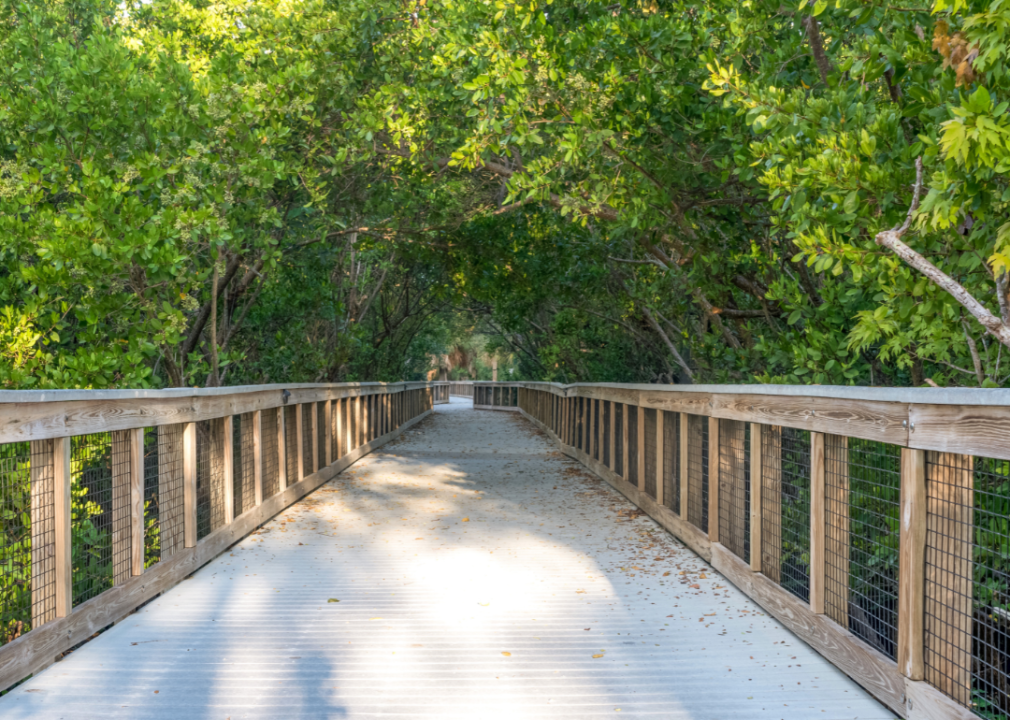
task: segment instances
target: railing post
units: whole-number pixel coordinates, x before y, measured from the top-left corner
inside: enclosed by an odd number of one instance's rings
[[[131,576],[138,576],[144,573],[145,547],[145,505],[144,498],[145,494],[144,459],[144,428],[137,428],[129,431],[130,477],[130,511],[131,543]]]
[[[608,439],[610,452],[609,454],[610,460],[610,469],[617,473],[616,456],[616,403],[613,401],[607,401],[608,405],[610,422],[610,430]]]
[[[306,431],[304,420],[304,415],[303,404],[295,405],[296,437],[296,441],[295,448],[297,464],[297,476],[294,480],[294,484],[300,481],[306,476],[304,445],[304,434]]]
[[[592,459],[593,454],[595,431],[595,424],[594,405],[595,401],[591,398],[585,398],[585,413],[587,418],[585,422],[586,434],[587,438],[583,445],[588,458]]]
[[[318,402],[309,403],[310,413],[310,421],[308,431],[310,434],[311,460],[307,469],[307,474],[311,474],[317,472],[319,463],[318,418]]]
[[[278,492],[282,492],[288,487],[287,466],[287,453],[285,408],[282,406],[277,408],[277,426],[278,438],[277,442],[278,452]]]
[[[333,401],[327,399],[324,403],[324,420],[325,426],[324,430],[325,444],[325,461],[327,466],[333,463],[335,459],[333,456],[333,442],[336,435],[333,424]]]
[[[263,501],[263,465],[262,450],[263,446],[262,439],[262,411],[257,410],[252,413],[253,427],[253,447],[254,499],[255,506],[260,506]]]
[[[924,676],[923,652],[924,648],[924,589],[926,522],[925,450],[902,448],[901,453],[899,588],[898,597],[898,666],[903,675],[912,680],[922,680]]]
[[[719,508],[720,480],[719,457],[720,453],[719,418],[708,417],[708,485],[709,493],[708,516],[709,536],[710,542],[719,542]]]
[[[185,423],[183,434],[184,516],[184,547],[189,548],[195,548],[197,544],[197,451],[196,422]]]
[[[637,486],[640,491],[645,492],[645,409],[640,405],[636,405],[637,419],[636,423],[637,429],[636,436],[637,444]]]
[[[622,404],[622,466],[621,477],[630,482],[630,455],[632,451],[629,447],[629,431],[631,406],[627,404]]]
[[[825,522],[825,438],[822,432],[811,432],[811,448],[810,452],[811,462],[810,476],[811,480],[810,545],[810,609],[817,614],[825,614],[825,537],[826,533]]]
[[[763,483],[762,464],[763,436],[762,425],[758,423],[750,423],[750,520],[750,565],[753,572],[761,572],[763,505]]]
[[[53,439],[53,466],[55,513],[55,617],[67,617],[71,613],[73,600],[72,563],[72,506],[71,437]]]
[[[655,410],[656,416],[656,427],[655,474],[656,500],[659,505],[663,507],[665,498],[664,465],[664,425],[665,411],[658,409]]]
[[[682,412],[679,415],[679,454],[678,452],[680,477],[679,488],[679,500],[678,505],[680,509],[680,515],[683,519],[688,517],[688,511],[687,507],[688,499],[688,471],[689,433],[689,414]]]
[[[223,418],[222,458],[224,490],[224,525],[232,524],[235,516],[234,506],[234,416],[228,415]]]

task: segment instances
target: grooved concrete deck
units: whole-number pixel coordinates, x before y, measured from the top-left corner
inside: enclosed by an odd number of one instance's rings
[[[365,458],[184,582],[0,700],[0,718],[29,718],[214,718],[454,718],[479,719],[645,717],[700,720],[893,718],[888,711],[763,612],[606,484],[564,456],[517,414],[471,410],[470,402],[455,398],[405,437]]]

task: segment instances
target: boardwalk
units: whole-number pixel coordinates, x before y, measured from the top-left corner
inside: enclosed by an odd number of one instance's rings
[[[702,720],[890,718],[894,716],[788,632],[608,486],[559,453],[517,414],[472,411],[469,401],[454,400],[400,440],[361,461],[185,581],[0,700],[0,718],[110,718],[430,718],[447,719],[645,717]]]

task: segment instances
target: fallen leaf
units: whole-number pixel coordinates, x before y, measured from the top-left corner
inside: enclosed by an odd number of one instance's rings
[[[470,518],[466,517],[462,519],[462,522],[469,522],[469,519]]]
[[[696,584],[692,584],[692,585],[688,586],[693,589],[700,589],[700,585]]]
[[[603,653],[598,653],[600,654],[596,654],[592,655],[593,659],[605,657]]]
[[[338,603],[340,602],[339,599],[331,598],[326,602],[331,603]]]
[[[501,654],[506,657],[510,657],[512,653],[508,652],[502,652]]]
[[[662,576],[665,577],[669,576],[671,574],[668,570],[667,572],[664,572]]]

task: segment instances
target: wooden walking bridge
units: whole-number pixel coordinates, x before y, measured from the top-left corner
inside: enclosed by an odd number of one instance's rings
[[[621,716],[684,719],[1005,718],[1010,647],[1002,560],[986,551],[1008,539],[992,489],[1010,481],[1009,394],[997,390],[961,391],[769,386],[666,386],[435,382],[244,387],[207,390],[0,392],[0,690],[0,719],[52,718],[589,718]]]

